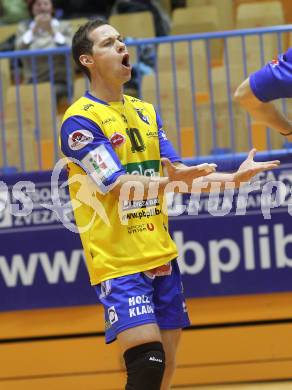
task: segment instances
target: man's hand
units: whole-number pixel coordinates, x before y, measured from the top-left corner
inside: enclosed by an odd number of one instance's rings
[[[50,33],[52,33],[51,21],[52,19],[51,15],[46,13],[42,13],[38,15],[34,18],[36,24],[35,27],[36,30],[45,30],[49,32]]]
[[[256,162],[255,163],[254,158],[256,154],[256,149],[252,149],[249,153],[247,158],[240,166],[238,170],[234,175],[234,181],[237,185],[243,182],[246,182],[250,181],[252,177],[263,171],[270,170],[276,168],[280,165],[280,161],[278,160],[269,161],[261,162]]]
[[[190,166],[190,167],[182,165],[183,166],[177,166],[170,162],[170,160],[166,158],[162,158],[162,160],[164,175],[168,177],[170,181],[181,181],[187,184],[191,188],[194,180],[198,178],[203,177],[215,172],[217,165],[215,164],[210,164],[206,163],[194,166]]]

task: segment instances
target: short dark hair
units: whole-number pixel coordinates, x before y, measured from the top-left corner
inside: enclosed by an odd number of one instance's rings
[[[87,77],[91,80],[91,76],[89,71],[87,67],[81,64],[79,58],[83,54],[92,54],[93,41],[89,37],[90,32],[98,27],[109,23],[106,20],[101,18],[97,18],[89,21],[85,24],[79,27],[79,28],[74,35],[72,41],[72,55],[75,62],[81,71],[85,73]]]

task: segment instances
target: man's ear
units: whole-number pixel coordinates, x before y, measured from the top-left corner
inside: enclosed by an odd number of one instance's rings
[[[86,54],[82,54],[79,58],[80,63],[85,66],[92,65],[94,61],[93,60],[92,56]]]

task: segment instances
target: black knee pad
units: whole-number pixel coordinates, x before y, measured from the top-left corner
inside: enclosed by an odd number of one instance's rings
[[[148,343],[139,345],[127,350],[124,354],[124,358],[127,370],[127,381],[126,390],[159,390],[161,385],[162,380],[165,367],[165,355],[162,344],[163,343],[157,342]]]

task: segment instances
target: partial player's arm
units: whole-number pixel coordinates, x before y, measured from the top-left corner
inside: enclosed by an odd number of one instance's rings
[[[254,120],[261,122],[270,127],[278,131],[282,135],[286,136],[289,141],[292,141],[292,124],[278,109],[273,103],[269,102],[263,102],[256,97],[253,92],[250,86],[250,79],[248,78],[238,87],[235,93],[234,97],[237,102],[244,108],[248,111]]]
[[[194,180],[192,190],[192,192],[200,191],[204,192],[217,191],[224,191],[225,188],[228,188],[228,184],[231,183],[231,188],[239,188],[241,184],[248,182],[256,175],[261,172],[273,169],[279,166],[280,162],[277,160],[261,162],[255,162],[254,158],[256,154],[256,149],[252,149],[249,153],[245,161],[243,162],[235,173],[221,173],[219,172],[213,173],[205,177]],[[179,170],[185,168],[185,165],[179,162],[173,164],[168,160],[163,160],[164,165],[168,172],[170,172],[173,170]]]
[[[254,119],[265,124],[270,127],[275,129],[282,135],[286,136],[289,141],[292,141],[292,124],[277,108],[271,101],[276,99],[292,97],[292,48],[284,54],[279,56],[277,60],[273,61],[258,71],[254,73],[239,86],[235,93],[234,98],[241,106],[247,110]]]
[[[135,175],[125,174],[118,177],[111,191],[122,199],[123,197],[123,192],[121,192],[122,188],[125,190],[125,185],[133,186],[131,189],[129,198],[133,199],[135,190],[140,183],[143,187],[145,196],[146,198],[149,191],[153,191],[163,195],[166,192],[173,192],[173,187],[168,184],[175,182],[179,182],[184,184],[180,187],[176,187],[175,192],[190,193],[193,185],[193,180],[204,177],[216,171],[216,165],[205,163],[200,165],[176,169],[170,172],[165,177],[154,176],[148,177],[150,176]],[[127,191],[125,195],[128,200]]]

